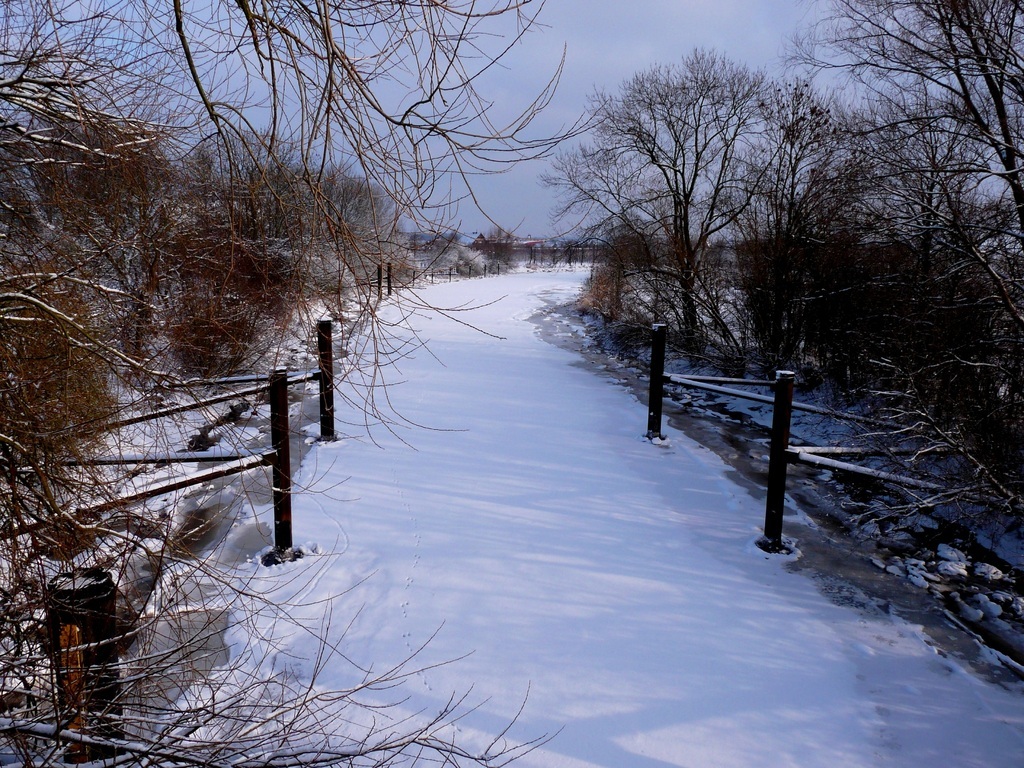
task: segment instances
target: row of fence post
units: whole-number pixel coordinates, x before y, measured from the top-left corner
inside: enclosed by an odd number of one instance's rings
[[[333,344],[332,321],[324,318],[317,323],[317,344],[320,406],[319,411],[321,440],[335,440],[334,399]]]
[[[65,755],[66,762],[76,763],[114,757],[110,742],[125,735],[119,728],[119,686],[117,668],[116,588],[110,574],[100,569],[90,568],[59,574],[49,582],[48,632],[53,653],[61,715],[61,730],[89,735],[80,739],[71,737]],[[267,385],[270,410],[271,451],[267,454],[271,468],[274,526],[274,548],[264,563],[278,563],[293,557],[290,442],[287,369],[277,369],[269,375]],[[318,321],[316,329],[319,393],[319,420],[321,440],[335,440],[334,373],[332,320]],[[392,264],[377,268],[378,296],[383,292],[385,276],[388,296],[392,294]]]
[[[272,450],[271,457],[275,552],[266,562],[278,562],[290,556],[293,548],[291,492],[290,432],[288,410],[288,372],[280,368],[271,374],[269,380],[270,425]],[[317,369],[320,437],[324,441],[335,439],[333,347],[332,320],[325,319],[317,323],[316,332],[318,368]]]
[[[774,394],[772,404],[773,410],[763,537],[757,545],[767,552],[779,553],[787,551],[782,532],[788,464],[787,451],[789,445],[795,378],[794,372],[779,370],[771,386]],[[663,438],[662,423],[665,376],[664,372],[667,331],[666,324],[652,324],[651,333],[651,354],[647,433],[647,439]]]
[[[47,619],[49,640],[55,670],[59,708],[60,731],[66,734],[65,762],[78,763],[115,757],[114,743],[125,735],[120,726],[119,684],[117,643],[120,636],[116,618],[116,587],[109,572],[95,567],[58,574],[49,581]],[[292,529],[290,446],[288,406],[288,372],[281,369],[271,373],[268,380],[271,441],[270,462],[271,466],[274,524],[274,563],[290,558],[293,546]],[[335,439],[333,348],[332,320],[321,320],[317,325],[320,439]]]
[[[270,426],[273,455],[271,466],[274,522],[274,537],[275,547],[280,557],[292,549],[291,488],[289,425],[288,408],[288,390],[287,371],[278,370],[270,375],[269,395],[270,409]]]
[[[98,567],[56,575],[49,584],[48,634],[56,680],[59,734],[66,734],[65,763],[78,763],[113,758],[116,752],[111,743],[124,736],[121,726],[120,687],[117,647],[118,632],[115,607],[116,588],[110,574]],[[80,739],[70,734],[87,737]]]
[[[377,286],[378,298],[383,297],[383,282],[385,274],[385,265],[381,264],[377,266]],[[392,266],[389,262],[386,266],[387,292],[388,297],[392,295]],[[491,267],[484,263],[483,272],[484,277],[489,274],[500,275],[501,271],[500,264],[495,264]],[[430,281],[433,285],[438,272],[434,270],[425,270],[419,276],[429,275]],[[454,266],[447,269],[448,282],[452,282],[457,272]],[[467,264],[467,276],[473,278],[473,264]],[[417,278],[417,273],[413,270],[412,277],[414,283]]]
[[[782,537],[784,508],[788,466],[787,451],[789,445],[795,377],[795,373],[788,371],[777,371],[773,389],[774,395],[764,527],[764,538],[760,544],[761,548],[776,553],[787,551]]]
[[[661,431],[663,404],[663,386],[667,328],[666,324],[654,324],[652,328],[649,401],[648,406],[648,421],[647,438],[652,440],[656,438],[662,439],[664,436]]]
[[[391,297],[393,290],[393,270],[392,265],[389,261],[386,265],[386,270],[384,264],[377,264],[377,294],[379,299],[383,294],[383,288],[386,271],[386,277],[387,295]]]

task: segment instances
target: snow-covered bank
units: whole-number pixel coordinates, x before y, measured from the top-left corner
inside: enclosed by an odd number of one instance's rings
[[[930,648],[914,625],[838,606],[821,596],[812,583],[753,547],[764,510],[711,452],[670,429],[668,445],[655,446],[642,439],[644,408],[624,389],[579,367],[572,353],[544,342],[529,319],[546,297],[568,297],[579,287],[581,273],[535,273],[438,285],[422,292],[424,301],[459,312],[407,311],[407,322],[429,346],[411,349],[388,373],[387,401],[397,414],[390,427],[313,448],[296,476],[295,539],[320,553],[276,568],[247,567],[252,587],[274,591],[279,604],[300,602],[316,630],[328,604],[340,651],[357,666],[388,669],[423,647],[414,665],[429,667],[380,699],[404,702],[391,713],[434,712],[465,690],[477,708],[459,724],[464,741],[484,743],[524,709],[510,736],[526,740],[548,734],[553,738],[521,761],[523,766],[934,766],[1012,766],[1024,758],[1024,696],[976,679]],[[314,668],[317,645],[312,634],[275,637],[274,663],[301,676]],[[331,662],[320,676],[321,686],[349,687],[359,680],[356,666]],[[359,414],[339,414],[343,422],[360,423]],[[248,540],[241,524],[233,544]]]

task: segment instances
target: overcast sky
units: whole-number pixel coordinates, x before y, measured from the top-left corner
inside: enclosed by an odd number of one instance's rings
[[[524,106],[537,93],[556,68],[564,46],[566,53],[564,73],[554,100],[537,125],[537,131],[554,133],[583,113],[587,96],[597,87],[613,91],[629,76],[654,64],[675,62],[698,46],[719,50],[738,62],[775,71],[786,42],[813,14],[812,0],[586,0],[548,0],[539,18],[547,27],[530,35],[510,56],[505,67],[486,90],[496,104]],[[540,186],[538,178],[547,166],[542,160],[517,165],[515,169],[503,175],[479,180],[475,186],[477,197],[494,220],[522,236],[549,236],[558,232],[549,215],[555,202],[553,192]],[[458,217],[461,232],[489,231],[493,226],[469,205],[461,206]]]

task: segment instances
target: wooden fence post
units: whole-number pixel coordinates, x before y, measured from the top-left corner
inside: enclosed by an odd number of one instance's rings
[[[317,336],[319,375],[320,433],[322,440],[333,440],[335,436],[334,403],[333,337],[332,332],[332,320],[325,319],[317,322]]]
[[[116,643],[117,627],[115,604],[116,588],[109,573],[98,567],[59,574],[49,581],[48,623],[56,670],[60,727],[99,739],[115,739],[123,736],[119,721],[121,710],[118,700],[120,689]],[[116,751],[114,747],[72,741],[67,750],[64,762],[77,763],[113,757]]]
[[[288,391],[287,370],[279,369],[271,373],[269,379],[269,394],[271,413],[271,439],[274,456],[272,466],[272,473],[275,549],[280,554],[292,549],[292,528],[290,458],[288,414]]]
[[[393,275],[392,267],[392,263],[388,261],[387,268],[387,273],[386,277],[387,281],[387,294],[389,297],[392,295]]]
[[[382,298],[383,282],[383,265],[379,263],[377,266],[377,291],[378,299]]]
[[[651,440],[662,437],[663,386],[666,340],[666,324],[656,323],[651,326],[651,353],[648,421],[646,437]]]
[[[789,443],[795,375],[792,371],[777,371],[774,386],[774,397],[764,529],[764,536],[758,543],[763,550],[775,553],[788,551],[782,540],[782,532],[787,470],[787,451]]]

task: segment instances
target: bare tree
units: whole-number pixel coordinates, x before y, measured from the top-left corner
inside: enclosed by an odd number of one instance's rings
[[[1019,355],[1024,325],[1024,295],[1020,279],[1024,255],[1024,178],[1021,167],[1024,133],[1024,60],[1021,56],[1021,4],[1015,0],[835,0],[817,32],[825,47],[804,55],[818,66],[842,70],[861,86],[872,109],[864,133],[875,158],[878,219],[889,238],[892,253],[907,254],[909,301],[900,332],[907,344],[894,343],[880,357],[888,365],[895,416],[922,429],[923,436],[955,451],[965,469],[965,483],[993,494],[1018,515],[1022,501],[1018,478],[1021,456],[1018,450],[1023,422]]]
[[[1011,207],[1017,232],[1024,231],[1024,182],[1020,165],[1024,124],[1024,60],[1020,56],[1021,5],[1014,0],[973,0],[951,3],[934,0],[842,0],[833,4],[834,10],[821,31],[838,55],[818,64],[845,69],[868,88],[873,100],[880,105],[890,126],[902,121],[917,136],[944,134],[949,138],[945,143],[956,148],[936,170],[946,179],[974,178],[992,202]],[[995,259],[984,252],[971,250],[967,254],[984,268],[1013,322],[1024,327],[1024,319],[1012,275],[1014,262],[1020,261],[1018,253]],[[1000,232],[1016,240],[1008,244],[1019,253],[1022,238],[1008,230]],[[992,230],[989,221],[959,224]]]
[[[714,274],[707,263],[725,232],[750,202],[748,152],[760,130],[764,77],[713,52],[697,50],[673,66],[659,66],[633,76],[616,94],[599,92],[591,98],[590,110],[593,120],[592,143],[560,157],[548,182],[563,192],[563,215],[573,213],[588,219],[596,233],[629,230],[644,244],[646,264],[639,268],[657,285],[670,289],[673,295],[659,303],[678,311],[679,325],[692,351],[699,351],[710,335],[734,351],[739,346],[713,297],[715,292]]]
[[[50,578],[60,570],[138,560],[164,564],[182,559],[178,543],[157,516],[82,511],[92,502],[118,495],[131,470],[90,468],[86,460],[118,446],[107,426],[120,413],[159,395],[141,385],[173,378],[184,362],[200,371],[222,370],[247,357],[238,350],[309,295],[311,260],[331,257],[353,274],[386,245],[398,216],[443,212],[452,182],[550,148],[550,139],[528,138],[529,121],[550,96],[550,87],[507,125],[493,124],[489,102],[476,89],[481,78],[533,24],[536,5],[524,2],[334,3],[193,3],[182,0],[69,0],[47,3],[7,0],[0,18],[0,356],[5,378],[0,390],[0,571],[4,576],[0,719],[0,750],[4,764],[45,765],[72,755],[75,744],[130,764],[235,765],[364,765],[433,759],[447,764],[499,762],[515,753],[499,742],[473,756],[451,740],[458,700],[433,716],[380,729],[367,714],[349,734],[324,725],[325,714],[354,723],[360,693],[399,682],[409,671],[401,666],[342,691],[319,691],[313,681],[274,676],[244,658],[216,671],[193,655],[150,641],[189,599],[186,593],[150,614],[146,590],[115,643],[137,663],[130,677],[121,669],[122,697],[82,721],[56,682],[56,669],[66,661],[44,625]],[[70,655],[93,653],[93,643],[71,641]],[[373,305],[355,301],[351,311],[373,319]],[[217,638],[215,622],[190,636]],[[358,206],[343,188],[352,182],[360,189]],[[208,571],[210,583],[229,583],[222,572]],[[191,664],[200,664],[198,678],[182,673]],[[150,686],[177,692],[161,699]]]
[[[833,250],[847,243],[860,201],[863,174],[838,107],[817,93],[807,81],[775,86],[764,98],[764,120],[760,143],[761,160],[751,178],[752,201],[737,217],[736,235],[737,283],[742,306],[741,313],[762,367],[768,371],[808,361],[808,322],[830,326],[827,314],[852,286],[827,286],[823,280],[825,273],[835,273],[835,261],[855,258],[847,251],[833,258]]]

